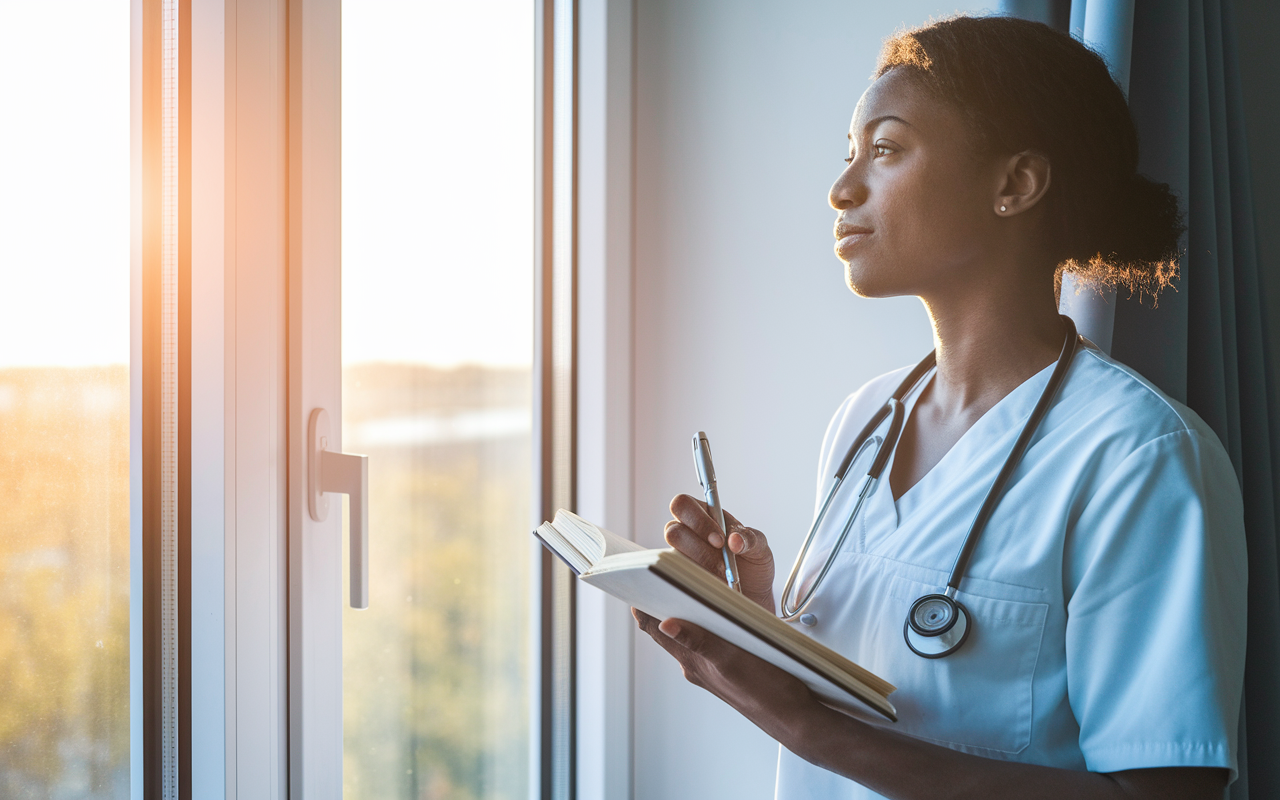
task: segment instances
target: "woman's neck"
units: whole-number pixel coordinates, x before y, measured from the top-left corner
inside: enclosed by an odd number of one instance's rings
[[[930,391],[930,402],[942,416],[979,416],[1019,385],[1057,359],[1063,343],[1064,329],[1051,291],[998,292],[980,291],[957,296],[923,299],[932,324],[937,354],[937,373]]]

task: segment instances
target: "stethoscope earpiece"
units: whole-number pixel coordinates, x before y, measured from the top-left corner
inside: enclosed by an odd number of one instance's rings
[[[918,655],[927,658],[939,658],[950,654],[963,645],[971,628],[969,613],[963,605],[945,594],[929,594],[918,598],[911,606],[904,627],[904,637],[909,648]]]

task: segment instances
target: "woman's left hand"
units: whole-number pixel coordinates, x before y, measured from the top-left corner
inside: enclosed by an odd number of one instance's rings
[[[794,742],[807,715],[826,709],[800,680],[764,660],[689,622],[672,618],[661,621],[633,607],[632,612],[640,628],[678,661],[687,680],[717,696],[782,744]]]

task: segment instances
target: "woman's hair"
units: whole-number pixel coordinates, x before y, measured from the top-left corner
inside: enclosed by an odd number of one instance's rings
[[[873,80],[894,69],[908,70],[923,88],[961,111],[982,152],[1014,154],[1028,149],[1046,156],[1051,166],[1050,187],[1042,201],[1047,206],[1045,244],[1057,264],[1056,281],[1067,270],[1089,283],[1125,287],[1132,293],[1156,295],[1177,276],[1178,241],[1184,228],[1177,199],[1166,186],[1138,174],[1138,136],[1124,96],[1101,57],[1078,41],[1043,24],[1010,17],[974,17],[956,16],[892,35],[883,45]]]

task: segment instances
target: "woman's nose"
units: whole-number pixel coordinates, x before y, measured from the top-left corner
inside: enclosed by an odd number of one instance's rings
[[[842,210],[860,205],[867,200],[867,190],[856,167],[856,161],[841,173],[829,191],[829,205],[836,210]]]

